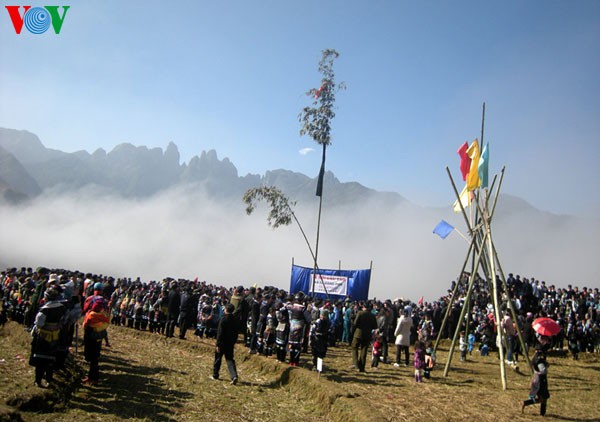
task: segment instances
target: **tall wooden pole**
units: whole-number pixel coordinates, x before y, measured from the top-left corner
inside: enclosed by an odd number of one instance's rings
[[[484,138],[484,131],[485,113],[485,101],[483,104],[482,118],[481,135],[481,145],[483,148]]]
[[[445,377],[448,373],[456,341],[466,314],[469,310],[473,284],[479,268],[483,270],[488,281],[488,287],[492,292],[494,314],[498,328],[498,340],[502,343],[502,333],[500,327],[500,309],[498,285],[496,274],[496,265],[501,269],[497,260],[497,253],[494,246],[491,233],[491,218],[495,208],[502,177],[496,192],[491,214],[488,205],[488,188],[483,188],[475,197],[472,205],[471,211],[475,213],[475,220],[470,222],[460,200],[458,191],[447,166],[446,168],[454,190],[457,197],[467,226],[472,237],[471,245],[464,266],[472,254],[472,270],[466,293],[466,297],[453,338],[444,372]],[[506,375],[504,363],[504,349],[500,346],[501,379],[504,390],[506,388]],[[484,147],[485,109],[485,103],[483,103],[481,134],[481,146]],[[503,167],[502,176],[505,172]]]
[[[447,320],[456,297],[457,292],[465,269],[468,263],[471,252],[474,246],[475,238],[472,238],[470,244],[469,249],[462,267],[450,297],[449,303],[447,305],[444,317],[438,333],[434,347],[434,351],[437,351],[439,343],[441,339],[441,334],[444,330],[447,323]]]
[[[327,144],[323,143],[322,156],[322,164],[321,169],[317,183],[321,183],[321,187],[320,191],[319,200],[318,219],[317,226],[316,240],[314,260],[314,273],[312,289],[313,295],[314,295],[315,280],[316,276],[318,257],[319,244],[320,234],[320,228],[322,208],[323,195],[324,179],[324,168],[326,156],[326,145]]]
[[[496,274],[496,261],[494,252],[494,248],[491,231],[491,216],[487,206],[488,202],[487,197],[487,188],[482,189],[483,195],[482,218],[485,229],[487,241],[486,250],[487,266],[489,270],[488,276],[491,280],[492,286],[494,311],[496,322],[498,329],[498,338],[500,345],[499,351],[500,357],[501,378],[503,389],[506,390],[507,386],[506,374],[504,360],[504,350],[502,346],[502,331],[500,327],[501,319],[500,307],[498,293],[498,286]],[[485,101],[482,107],[481,141],[480,148],[483,149],[485,144],[484,139],[485,115]]]
[[[492,245],[493,247],[494,254],[498,267],[500,274],[503,287],[507,295],[507,301],[513,320],[517,327],[517,333],[520,345],[527,362],[530,371],[532,375],[534,371],[531,361],[529,357],[527,346],[524,340],[522,333],[518,324],[518,319],[512,300],[508,294],[509,290],[506,281],[504,273],[500,263],[495,245]]]
[[[495,267],[495,262],[493,248],[493,244],[491,234],[491,230],[489,222],[489,216],[484,214],[484,219],[487,242],[487,250],[490,268],[489,269],[492,284],[494,312],[497,326],[497,337],[500,344],[499,350],[501,379],[503,388],[506,391],[507,385],[504,357],[503,338],[502,329],[500,328],[501,318],[498,290]]]
[[[460,332],[461,325],[466,313],[467,308],[466,303],[470,301],[472,288],[475,278],[475,272],[471,272],[470,279],[468,285],[466,298],[461,311],[457,326],[454,333],[451,345],[449,350],[447,362],[444,371],[444,378],[448,375],[450,365],[455,347],[456,341]],[[479,266],[483,249],[482,247],[478,252],[475,266],[476,268]],[[487,238],[487,232],[484,236],[484,242]]]
[[[462,276],[467,265],[471,254],[474,249],[475,243],[475,238],[473,235],[471,225],[469,219],[460,199],[460,195],[458,191],[448,166],[445,167],[450,181],[461,209],[462,214],[472,240],[471,240],[468,252],[460,272],[457,278],[455,286],[451,294],[449,303],[447,305],[445,314],[439,331],[436,340],[434,347],[434,351],[437,351],[438,346],[441,339],[441,334],[446,326],[447,320],[456,297],[456,294],[458,290]]]

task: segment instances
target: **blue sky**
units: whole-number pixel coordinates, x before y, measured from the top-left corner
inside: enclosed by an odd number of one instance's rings
[[[347,83],[347,90],[339,93],[327,166],[342,181],[357,181],[376,190],[396,191],[419,205],[444,206],[455,199],[445,171],[446,164],[459,179],[457,146],[480,135],[482,103],[486,102],[486,141],[490,142],[491,173],[507,168],[502,191],[524,198],[539,209],[560,213],[600,211],[600,176],[597,165],[600,158],[600,4],[596,1],[412,1],[242,1],[56,0],[56,4],[71,6],[60,34],[15,34],[6,9],[0,10],[0,126],[35,132],[46,146],[65,151],[111,149],[122,142],[165,148],[169,141],[177,144],[184,162],[203,150],[216,149],[220,158],[228,157],[243,175],[282,167],[316,177],[321,159],[317,151],[301,154],[300,150],[317,147],[309,137],[299,137],[298,112],[311,101],[303,92],[319,85],[318,63],[322,49],[334,48],[341,54],[335,65],[336,79]],[[5,0],[4,5],[41,5],[38,0]]]

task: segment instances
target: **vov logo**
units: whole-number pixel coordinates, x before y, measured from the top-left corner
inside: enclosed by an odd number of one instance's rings
[[[58,10],[60,6],[46,6],[42,7],[20,6],[5,6],[11,19],[16,34],[20,34],[24,25],[31,34],[40,34],[44,33],[52,26],[56,34],[60,34],[61,29],[67,12],[70,6],[63,6],[62,17]],[[21,7],[24,9],[22,15],[20,11]]]

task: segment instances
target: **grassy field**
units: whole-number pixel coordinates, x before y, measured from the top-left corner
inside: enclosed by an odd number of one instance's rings
[[[309,355],[302,356],[301,367],[293,368],[264,357],[248,354],[243,346],[237,345],[235,354],[241,381],[236,387],[229,384],[225,363],[221,370],[221,381],[211,380],[214,344],[212,340],[200,340],[189,334],[187,340],[172,339],[119,327],[110,327],[111,348],[104,348],[101,363],[101,384],[90,387],[81,385],[80,380],[87,368],[80,348],[65,370],[58,374],[56,389],[43,390],[33,386],[33,368],[28,365],[30,335],[13,322],[0,329],[0,420],[49,421],[196,421],[200,420],[237,421],[297,420],[304,421],[509,421],[541,420],[538,406],[527,407],[523,416],[518,402],[528,396],[530,375],[523,364],[520,373],[507,369],[507,390],[502,390],[499,364],[496,355],[482,357],[474,354],[461,363],[455,353],[448,377],[442,377],[449,344],[443,343],[438,353],[438,365],[432,372],[432,378],[419,385],[413,381],[413,369],[382,364],[377,370],[367,368],[366,375],[351,369],[350,349],[346,346],[331,348],[325,361],[325,371],[321,375],[310,370]],[[585,354],[577,361],[559,353],[549,357],[549,382],[551,395],[546,419],[560,421],[600,421],[600,356]]]

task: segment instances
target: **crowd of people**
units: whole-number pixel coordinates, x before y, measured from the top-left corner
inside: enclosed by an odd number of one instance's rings
[[[52,379],[52,370],[61,366],[72,342],[76,322],[83,316],[85,355],[91,366],[86,382],[98,383],[98,362],[102,341],[109,345],[106,327],[111,324],[182,339],[191,334],[200,337],[217,338],[213,378],[218,378],[221,359],[225,355],[233,383],[238,381],[230,338],[243,340],[249,353],[265,355],[298,367],[302,353],[311,353],[312,368],[321,370],[328,348],[341,343],[352,347],[352,367],[364,373],[369,347],[372,351],[371,367],[376,369],[381,362],[401,366],[409,366],[409,350],[412,345],[416,382],[427,378],[435,360],[434,342],[438,337],[451,338],[457,330],[462,331],[459,344],[462,358],[475,350],[485,355],[503,346],[508,362],[516,362],[523,351],[517,337],[517,330],[521,331],[527,347],[533,347],[537,341],[530,323],[539,316],[547,316],[557,321],[563,329],[548,347],[555,349],[568,349],[575,360],[581,353],[598,351],[600,296],[598,288],[556,287],[539,280],[510,275],[498,294],[504,310],[501,321],[496,321],[490,289],[486,280],[478,278],[474,282],[467,315],[464,321],[458,321],[467,296],[468,274],[451,285],[447,294],[432,302],[397,299],[357,301],[350,297],[330,300],[274,287],[224,287],[202,281],[167,278],[160,281],[144,281],[57,269],[8,268],[0,274],[0,293],[3,317],[20,322],[33,332],[31,365],[36,366],[36,383],[41,386]],[[497,330],[503,330],[506,344],[496,344]],[[508,305],[510,299],[518,319],[514,322]]]

